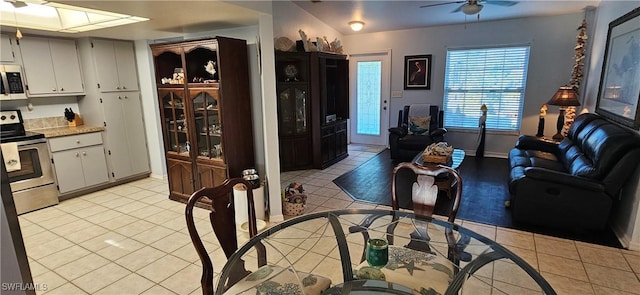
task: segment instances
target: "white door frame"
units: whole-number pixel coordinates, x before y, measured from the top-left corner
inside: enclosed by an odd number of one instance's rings
[[[349,142],[358,143],[388,146],[388,138],[390,102],[391,93],[390,86],[391,56],[391,48],[384,50],[380,50],[365,52],[354,53],[349,55],[350,63],[350,72],[349,74],[351,83],[349,87],[350,99],[350,123],[348,124],[349,132]],[[379,57],[382,62],[381,79],[381,97],[380,130],[380,136],[356,135],[357,110],[357,103],[356,99],[357,95],[357,68],[355,63],[360,60],[365,60],[372,57]]]

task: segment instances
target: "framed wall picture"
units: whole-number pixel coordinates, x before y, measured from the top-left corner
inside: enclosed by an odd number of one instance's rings
[[[410,90],[414,89],[419,90],[426,90],[430,89],[431,83],[430,84],[431,76],[431,65],[432,55],[416,55],[412,56],[405,56],[404,71],[404,90]]]
[[[636,8],[623,16],[609,23],[604,59],[599,87],[596,109],[596,113],[632,128],[640,129],[640,108],[639,104],[640,96],[640,8]]]

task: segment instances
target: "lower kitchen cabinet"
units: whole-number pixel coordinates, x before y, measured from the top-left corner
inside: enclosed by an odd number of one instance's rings
[[[53,162],[54,171],[56,175],[57,183],[60,195],[100,184],[108,183],[109,179],[101,133],[89,133],[85,134],[52,138],[48,140]]]

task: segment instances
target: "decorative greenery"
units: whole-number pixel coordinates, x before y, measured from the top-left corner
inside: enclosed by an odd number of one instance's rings
[[[570,83],[574,90],[579,94],[579,90],[580,86],[583,76],[583,71],[586,45],[586,41],[588,38],[586,33],[587,25],[586,19],[583,19],[582,24],[577,28],[578,32],[576,46],[574,47],[575,53],[573,57],[575,64],[572,71]]]

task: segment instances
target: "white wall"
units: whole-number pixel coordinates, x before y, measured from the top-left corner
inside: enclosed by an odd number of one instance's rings
[[[363,34],[348,35],[344,37],[344,44],[350,54],[385,49],[392,49],[391,91],[403,90],[404,55],[433,54],[431,90],[404,90],[403,98],[390,98],[390,126],[396,126],[398,111],[405,105],[415,103],[443,104],[443,88],[447,48],[457,48],[520,44],[530,44],[531,48],[522,124],[520,134],[536,134],[540,106],[548,101],[560,86],[569,82],[573,61],[574,48],[576,41],[577,27],[582,23],[583,13],[565,15],[525,18],[511,20],[487,22],[470,22],[466,25],[453,25]],[[487,136],[486,154],[490,156],[505,156],[512,147],[517,138],[517,134],[506,135],[489,132]],[[476,135],[472,133],[451,130],[446,136],[446,140],[454,146],[470,151],[475,151]],[[557,107],[550,107],[546,121],[545,135],[554,135],[558,111]],[[482,113],[478,109],[478,117]]]
[[[273,34],[275,38],[282,37],[287,37],[293,41],[301,40],[298,30],[303,30],[306,34],[314,42],[316,37],[322,37],[326,36],[329,41],[333,41],[336,37],[341,40],[344,38],[342,34],[293,3],[288,1],[273,1],[273,17],[274,21],[273,28]]]
[[[604,54],[609,23],[614,20],[635,8],[639,7],[637,1],[602,1],[597,10],[594,34],[590,37],[590,41],[593,42],[592,52],[588,63],[589,71],[585,87],[585,106],[593,112],[596,104]],[[640,250],[640,166],[631,177],[631,179],[621,193],[621,200],[613,210],[611,225],[625,247],[636,250]]]

